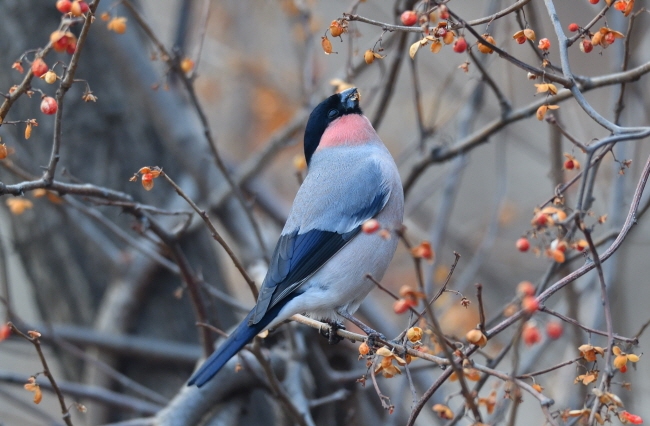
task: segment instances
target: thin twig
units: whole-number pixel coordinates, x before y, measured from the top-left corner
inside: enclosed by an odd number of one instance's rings
[[[578,327],[588,332],[589,333],[603,336],[607,336],[609,334],[607,332],[591,328],[586,326],[582,324],[578,321],[574,319],[561,314],[549,308],[544,305],[539,306],[539,311],[545,312],[558,318],[568,323]],[[613,333],[613,338],[616,340],[621,341],[635,345],[639,344],[638,337],[630,338]]]
[[[481,333],[485,334],[485,316],[483,300],[482,295],[482,291],[483,287],[481,283],[477,283],[476,286],[476,294],[479,310],[479,319],[480,317],[479,329]]]
[[[249,276],[240,260],[237,257],[227,243],[218,232],[208,216],[207,212],[199,208],[189,196],[163,171],[161,171],[160,176],[164,177],[176,191],[197,213],[205,223],[210,231],[212,236],[224,249],[233,262],[235,266],[242,276],[248,285],[255,299],[258,297],[258,290],[254,282]]]
[[[574,359],[563,362],[548,368],[530,373],[523,374],[517,376],[518,379],[522,379],[531,378],[536,376],[541,375],[554,371],[563,367],[569,365],[573,364],[583,359],[582,356]]]
[[[62,418],[67,426],[73,426],[71,415],[65,400],[64,396],[56,382],[46,360],[42,350],[39,338],[41,334],[35,331],[31,331],[26,334],[21,331],[10,321],[8,324],[12,331],[31,343],[33,344],[38,355],[44,370],[43,373],[48,379],[52,387],[58,398],[63,417]]]

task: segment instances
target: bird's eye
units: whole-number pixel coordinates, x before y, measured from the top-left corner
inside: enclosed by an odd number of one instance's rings
[[[329,118],[333,118],[337,116],[339,114],[338,110],[334,109],[333,109],[328,112],[328,116]]]

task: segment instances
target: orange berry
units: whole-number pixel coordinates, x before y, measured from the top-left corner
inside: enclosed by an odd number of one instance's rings
[[[528,40],[534,41],[536,40],[536,36],[535,31],[529,28],[527,28],[523,30],[523,32],[525,36]]]
[[[448,407],[446,405],[440,404],[435,404],[432,408],[433,411],[436,412],[439,417],[443,419],[449,420],[454,418],[454,414],[452,410]]]
[[[579,27],[577,23],[571,23],[570,25],[569,23],[568,30],[571,32],[577,32],[579,29]]]
[[[426,241],[422,241],[419,245],[412,248],[410,253],[416,258],[422,258],[427,260],[433,262],[435,255],[431,246],[430,242]]]
[[[333,20],[330,25],[329,29],[330,33],[333,37],[338,37],[346,31],[346,30],[347,29],[340,24],[342,23],[337,20]]]
[[[107,27],[109,30],[113,31],[118,34],[124,34],[126,31],[127,27],[126,23],[127,19],[124,17],[114,17],[108,22]]]
[[[323,35],[321,44],[324,52],[324,53],[328,55],[332,53],[332,45],[329,39],[325,36],[324,37]]]
[[[530,244],[528,239],[524,237],[520,238],[516,241],[516,247],[519,251],[524,252],[528,251],[530,247]]]
[[[493,49],[487,45],[480,42],[478,42],[478,51],[484,54],[491,54],[493,53]],[[493,45],[497,44],[496,43],[495,39],[490,35],[488,34],[483,34],[483,37],[485,40]]]
[[[531,314],[538,310],[539,308],[539,303],[534,296],[525,296],[522,301],[521,306],[522,304],[522,309],[528,313]]]
[[[77,17],[81,16],[83,12],[81,7],[80,2],[75,0],[76,1],[72,2],[70,12],[73,16]]]
[[[23,67],[21,62],[20,62],[17,61],[12,64],[12,69],[14,69],[18,71],[18,72],[22,74],[24,71]],[[10,88],[10,93],[12,93],[11,89]]]
[[[592,4],[598,4],[599,0],[590,0],[588,1]]]
[[[360,355],[364,356],[368,354],[370,350],[370,349],[367,343],[366,342],[362,342],[359,347],[358,350]]]
[[[37,58],[32,62],[31,69],[33,73],[36,77],[40,77],[46,73],[49,69],[48,65],[44,62],[42,58]]]
[[[527,281],[523,281],[518,284],[517,289],[517,293],[526,296],[534,296],[535,294],[535,287],[531,282]]]
[[[539,49],[543,50],[547,50],[549,49],[551,45],[549,40],[547,38],[544,38],[540,39],[538,46]]]
[[[471,343],[476,345],[480,347],[484,347],[487,343],[487,338],[480,330],[474,329],[466,333],[466,339]]]
[[[56,73],[51,70],[47,71],[42,77],[46,82],[46,83],[51,84],[55,83],[57,81],[57,77]]]
[[[423,335],[423,330],[419,327],[412,327],[407,330],[407,332],[406,336],[408,340],[414,343],[419,341],[422,339]]]
[[[181,67],[182,72],[186,74],[193,70],[193,69],[195,65],[194,61],[189,58],[183,58],[180,64],[180,69]]]
[[[366,50],[364,54],[364,61],[368,64],[369,64],[373,63],[374,59],[374,52],[371,50]]]

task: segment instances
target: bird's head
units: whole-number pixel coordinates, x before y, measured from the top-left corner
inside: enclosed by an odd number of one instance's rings
[[[306,127],[304,139],[304,149],[306,161],[309,165],[312,156],[318,150],[336,146],[363,144],[376,138],[376,134],[367,118],[363,116],[362,112],[359,106],[360,95],[356,88],[351,88],[326,98],[311,113]]]

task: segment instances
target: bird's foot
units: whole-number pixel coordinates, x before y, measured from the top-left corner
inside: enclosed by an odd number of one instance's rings
[[[337,334],[337,330],[345,330],[345,326],[341,322],[335,321],[325,321],[329,324],[329,329],[320,329],[320,334],[327,338],[330,345],[336,344],[345,339]]]
[[[383,341],[387,341],[387,338],[382,334],[373,330],[371,332],[367,333],[367,338],[366,342],[369,347],[373,348],[378,347],[384,345],[380,342]]]

